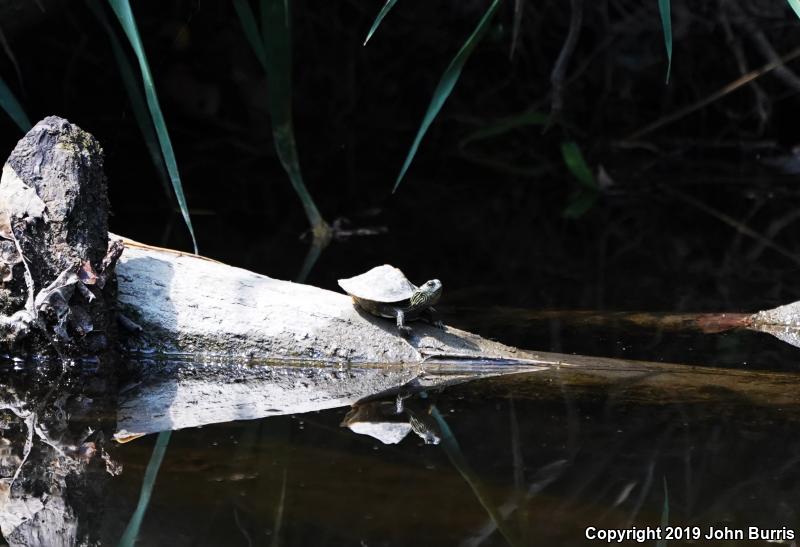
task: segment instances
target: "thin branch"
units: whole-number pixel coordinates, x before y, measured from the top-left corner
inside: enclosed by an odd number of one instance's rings
[[[638,139],[662,127],[670,124],[716,101],[760,77],[782,66],[800,56],[800,47],[792,50],[781,58],[771,62],[738,78],[702,99],[692,104],[678,110],[628,135],[622,140],[633,140]]]
[[[512,38],[509,56],[510,59],[513,59],[518,44],[524,4],[524,0],[514,0],[514,11],[512,33]]]
[[[562,110],[563,106],[563,91],[567,68],[571,57],[577,44],[580,34],[582,24],[583,8],[583,0],[571,0],[570,4],[571,8],[570,27],[566,38],[553,69],[551,73],[552,99],[551,104],[551,122],[557,118]]]
[[[712,216],[734,228],[744,235],[750,237],[794,262],[800,266],[800,256],[775,242],[730,216],[709,206],[701,201],[674,188],[665,186],[664,190],[694,207]]]

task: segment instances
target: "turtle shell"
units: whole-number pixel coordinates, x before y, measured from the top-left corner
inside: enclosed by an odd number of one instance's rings
[[[374,268],[360,275],[346,279],[338,279],[339,286],[352,296],[357,298],[376,302],[389,303],[398,302],[409,299],[417,288],[406,277],[400,270],[390,265],[386,264]]]

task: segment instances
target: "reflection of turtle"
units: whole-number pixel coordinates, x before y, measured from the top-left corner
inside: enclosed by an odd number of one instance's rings
[[[430,413],[432,406],[426,399],[416,398],[407,402],[401,411],[396,405],[388,401],[371,401],[357,404],[349,411],[340,425],[345,426],[355,433],[371,436],[385,444],[396,444],[400,442],[412,431],[416,434],[427,444],[439,444],[442,436],[438,425]]]
[[[411,321],[426,313],[431,320],[432,307],[440,298],[443,284],[437,279],[433,279],[418,287],[412,284],[400,270],[389,265],[383,265],[374,268],[365,273],[351,278],[338,280],[338,284],[353,298],[356,304],[371,314],[381,317],[396,319],[397,327],[404,336],[410,335],[411,329],[405,325],[405,321]]]

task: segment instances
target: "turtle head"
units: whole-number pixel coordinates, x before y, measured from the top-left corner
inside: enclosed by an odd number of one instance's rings
[[[434,279],[428,281],[417,289],[411,297],[410,302],[412,307],[421,308],[426,308],[432,306],[438,302],[442,292],[442,284],[438,279]]]

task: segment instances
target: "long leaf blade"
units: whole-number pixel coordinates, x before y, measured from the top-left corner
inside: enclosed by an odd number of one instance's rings
[[[119,547],[134,547],[146,512],[149,504],[159,470],[168,446],[171,436],[171,430],[159,433],[152,453],[146,468],[141,488],[137,506],[119,542]]]
[[[22,107],[10,89],[2,78],[0,78],[0,106],[9,116],[23,132],[27,132],[32,126],[32,125]]]
[[[514,10],[510,51],[509,57],[513,59],[519,40],[519,36],[521,25],[524,1],[522,0],[514,0]]]
[[[241,24],[246,38],[253,50],[257,58],[265,71],[267,70],[266,55],[254,14],[247,0],[234,0],[233,5]]]
[[[787,0],[790,6],[794,11],[799,18],[800,18],[800,0]]]
[[[245,1],[237,0],[234,4],[247,37],[257,56],[264,67],[270,85],[268,100],[275,149],[295,191],[300,199],[316,239],[327,242],[330,237],[330,229],[322,217],[305,185],[299,163],[292,116],[291,55],[291,30],[288,9],[288,3],[284,0],[261,0],[260,4],[262,28],[259,37],[255,16]]]
[[[106,32],[122,81],[130,102],[134,116],[159,179],[167,196],[171,198],[169,178],[165,169],[163,157],[159,147],[158,138],[146,105],[146,100],[135,76],[134,70],[115,32],[97,0],[87,0],[87,4]]]
[[[500,4],[500,0],[493,0],[486,12],[473,32],[447,67],[434,91],[432,99],[424,116],[421,124],[393,188],[393,193],[397,190],[415,155],[422,139],[452,91],[460,76],[462,69],[475,47],[480,41],[488,28],[490,23]]]
[[[379,26],[389,11],[393,8],[397,1],[398,0],[387,0],[379,12],[374,21],[362,45],[365,46]]]
[[[128,0],[108,0],[120,23],[133,49],[138,61],[144,86],[147,103],[153,122],[170,179],[184,220],[190,232],[195,254],[198,250],[197,243],[182,186],[174,152],[167,128],[159,103],[152,76],[138,29]]]
[[[582,216],[592,208],[597,200],[597,193],[582,190],[575,194],[562,212],[562,217],[570,219],[576,219]]]
[[[598,186],[594,176],[590,168],[586,162],[580,149],[576,143],[572,141],[564,141],[561,146],[562,157],[568,169],[579,182],[585,187],[590,190],[597,190]]]
[[[548,115],[535,110],[529,110],[520,114],[504,118],[471,133],[461,140],[459,144],[462,148],[476,141],[487,139],[502,135],[515,129],[532,125],[537,126],[545,126],[549,120]]]
[[[515,533],[511,530],[495,504],[489,499],[487,490],[478,476],[468,463],[452,430],[436,406],[432,406],[430,412],[441,433],[441,446],[450,461],[471,489],[477,500],[484,508],[496,527],[510,545],[514,547],[521,544],[516,537]]]
[[[673,46],[671,22],[671,4],[670,0],[658,0],[658,5],[662,26],[668,62],[666,77],[666,83],[668,83],[670,78]],[[791,4],[792,1],[797,2],[797,0],[789,0]]]
[[[597,200],[599,191],[597,182],[580,149],[576,143],[571,141],[566,141],[561,144],[561,152],[566,167],[579,183],[581,187],[572,196],[569,203],[562,213],[565,218],[578,218],[591,209]]]

